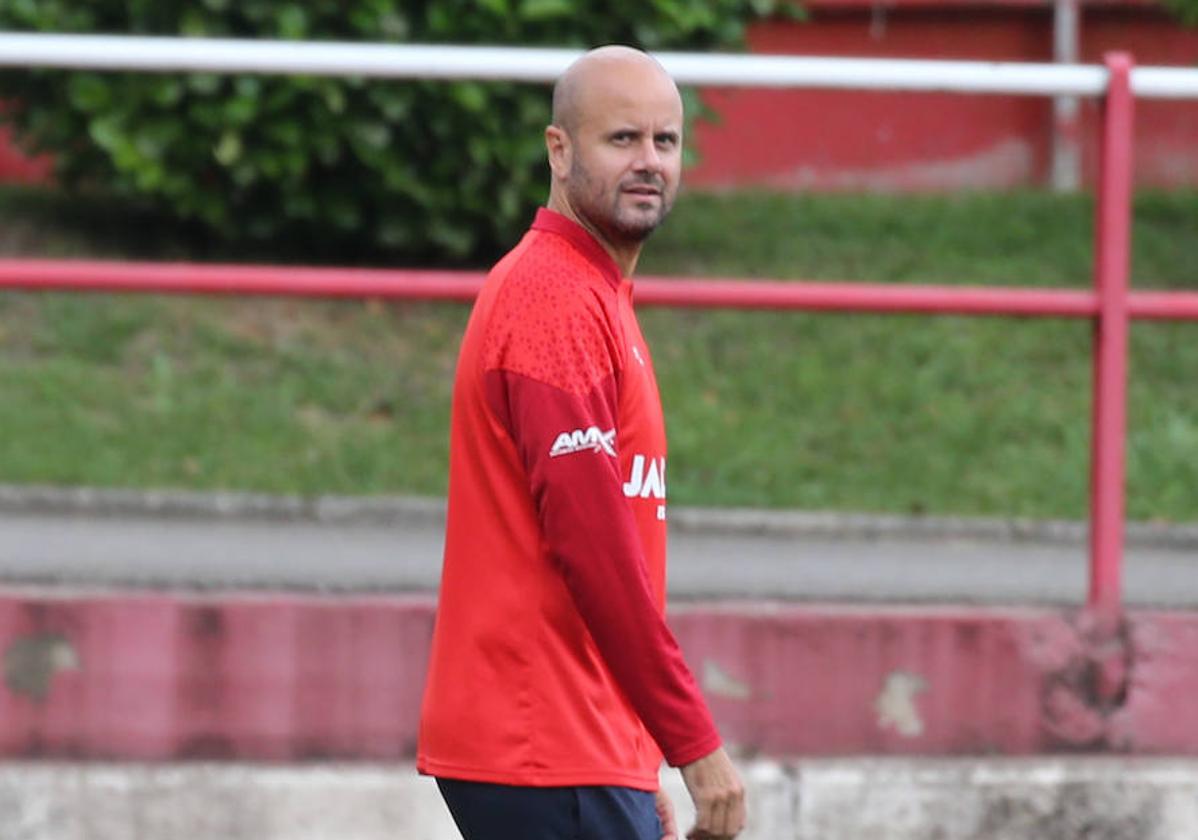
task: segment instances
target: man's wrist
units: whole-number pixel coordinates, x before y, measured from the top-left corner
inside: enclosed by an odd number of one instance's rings
[[[678,768],[684,766],[711,754],[722,746],[722,741],[718,732],[714,731],[700,739],[688,744],[680,749],[671,751],[666,757],[667,762],[673,767]]]

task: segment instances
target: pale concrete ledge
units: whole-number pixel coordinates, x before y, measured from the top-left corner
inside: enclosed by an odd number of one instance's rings
[[[444,498],[400,496],[290,496],[232,491],[144,490],[125,488],[69,487],[0,484],[0,513],[32,513],[94,516],[332,523],[442,527],[445,514]],[[854,512],[684,507],[670,507],[671,530],[681,533],[728,535],[880,540],[945,540],[962,539],[996,543],[1031,543],[1084,546],[1089,526],[1085,521],[968,516],[911,516]],[[1198,523],[1127,522],[1126,543],[1131,547],[1189,550],[1198,549]]]
[[[859,759],[809,760],[785,764],[766,761],[742,762],[753,821],[743,840],[1105,840],[1181,840],[1198,836],[1198,759],[1124,759],[1108,757],[1016,759]],[[328,764],[283,766],[235,764],[137,765],[15,762],[0,764],[0,837],[9,840],[383,840],[451,840],[458,837],[431,781],[417,776],[409,765]],[[677,772],[667,770],[662,777],[679,808],[683,832],[692,820]]]

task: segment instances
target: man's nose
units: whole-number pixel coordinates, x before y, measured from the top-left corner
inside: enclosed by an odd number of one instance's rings
[[[660,172],[662,165],[662,159],[653,137],[648,137],[638,145],[638,154],[635,164],[638,171]]]

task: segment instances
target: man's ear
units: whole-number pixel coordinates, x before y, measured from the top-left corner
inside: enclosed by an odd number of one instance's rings
[[[573,151],[570,138],[567,132],[560,127],[552,124],[545,128],[545,139],[549,164],[554,178],[564,180],[570,172]]]

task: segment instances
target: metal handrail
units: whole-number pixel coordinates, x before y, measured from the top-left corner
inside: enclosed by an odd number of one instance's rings
[[[383,78],[552,82],[582,50],[544,48],[296,41],[113,35],[80,35],[0,32],[0,66],[31,68],[64,68],[109,71],[289,74]],[[1103,65],[1008,62],[879,59],[669,52],[654,54],[679,84],[715,87],[741,87],[857,89],[1046,96],[1100,96],[1107,88],[1110,73]],[[1175,67],[1139,67],[1132,72],[1132,92],[1139,98],[1198,98],[1198,69]]]

